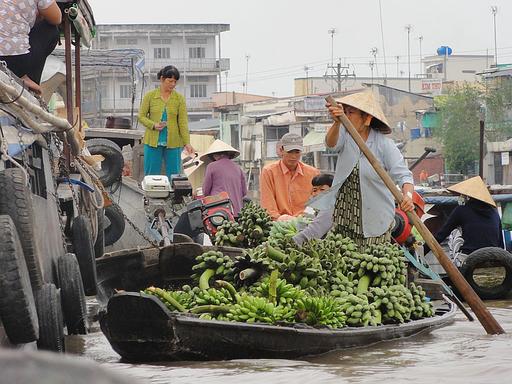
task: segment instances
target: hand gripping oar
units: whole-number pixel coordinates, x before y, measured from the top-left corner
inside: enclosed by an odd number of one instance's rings
[[[437,241],[433,236],[414,211],[409,211],[407,215],[432,251],[448,275],[455,286],[459,291],[474,313],[488,334],[501,334],[506,333],[489,311],[445,253]],[[366,144],[345,114],[343,112],[336,121],[342,123],[345,128],[361,150],[384,183],[393,195],[396,201],[400,204],[403,199],[402,193],[396,186],[391,178],[380,164],[375,156],[369,149]],[[325,98],[330,105],[336,105],[336,101],[330,96]]]

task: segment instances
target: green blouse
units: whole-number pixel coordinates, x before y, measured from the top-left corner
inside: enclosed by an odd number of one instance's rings
[[[185,98],[177,92],[173,91],[166,102],[161,98],[160,87],[145,94],[139,110],[138,119],[146,128],[144,139],[144,143],[154,147],[158,145],[159,131],[153,128],[154,124],[160,122],[164,108],[166,108],[168,117],[167,122],[168,133],[167,138],[167,148],[174,148],[183,147],[187,144],[190,144],[190,137],[188,127],[188,119]]]

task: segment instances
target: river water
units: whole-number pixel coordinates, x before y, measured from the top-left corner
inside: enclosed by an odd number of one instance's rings
[[[319,383],[415,383],[512,383],[512,301],[493,301],[485,303],[508,334],[497,336],[488,336],[478,321],[470,322],[459,312],[454,323],[428,334],[392,341],[382,342],[366,347],[333,352],[321,356],[294,360],[238,360],[215,362],[183,362],[144,364],[128,364],[120,362],[120,358],[112,349],[102,333],[97,331],[68,341],[77,352],[122,375],[137,379],[142,383],[165,383],[180,384],[190,383],[231,384],[238,383],[251,384],[276,383],[308,384]]]

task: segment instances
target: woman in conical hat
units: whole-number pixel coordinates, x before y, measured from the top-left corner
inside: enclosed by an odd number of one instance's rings
[[[208,163],[202,188],[204,196],[215,195],[221,192],[227,192],[232,203],[234,216],[237,216],[243,204],[243,199],[247,193],[247,188],[245,175],[240,167],[234,163],[232,159],[239,156],[240,152],[226,143],[220,140],[215,140],[204,154],[199,159]]]
[[[361,249],[371,244],[385,242],[391,240],[391,230],[394,219],[395,202],[393,196],[361,151],[348,132],[335,120],[326,135],[326,145],[339,154],[333,186],[329,192],[315,201],[312,205],[317,209],[333,209],[333,232],[352,238]],[[401,208],[408,211],[414,208],[411,197],[414,189],[412,174],[405,164],[403,157],[393,141],[385,135],[392,132],[379,104],[371,92],[361,92],[342,97],[336,105],[327,104],[331,116],[338,117],[344,112],[370,149],[403,192],[404,198]]]
[[[461,253],[468,255],[478,249],[485,247],[498,247],[503,248],[503,239],[501,221],[496,205],[485,184],[479,175],[447,188],[448,190],[464,197],[465,198],[460,200],[460,205],[453,210],[443,226],[434,236],[439,243],[445,240],[455,228],[460,228],[464,242],[460,250]],[[423,249],[428,252],[429,248]]]

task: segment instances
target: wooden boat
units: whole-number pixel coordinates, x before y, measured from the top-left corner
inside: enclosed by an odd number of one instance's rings
[[[194,316],[171,312],[155,297],[141,293],[125,292],[116,295],[110,299],[106,310],[100,313],[100,326],[115,351],[128,361],[191,360],[213,360],[259,358],[294,358],[325,353],[330,351],[367,345],[382,341],[406,337],[430,331],[448,324],[453,321],[455,313],[454,305],[445,303],[437,307],[435,316],[398,325],[371,326],[358,328],[348,327],[334,330],[326,328],[320,329],[298,324],[291,326],[281,326],[208,320],[202,320]]]
[[[99,298],[106,306],[100,313],[99,318],[101,329],[116,352],[129,361],[188,360],[214,360],[248,358],[296,358],[302,356],[319,354],[338,349],[368,345],[376,342],[406,337],[425,332],[447,325],[455,318],[455,306],[447,302],[437,302],[435,316],[398,325],[371,326],[358,328],[350,327],[335,330],[326,328],[320,329],[301,324],[285,325],[251,324],[200,319],[194,315],[171,312],[158,298],[137,292],[152,284],[158,285],[181,284],[187,281],[195,256],[208,248],[194,243],[180,243],[161,249],[146,249],[107,254],[98,260]],[[241,250],[227,247],[222,250],[234,254]],[[115,289],[129,291],[115,294]]]

